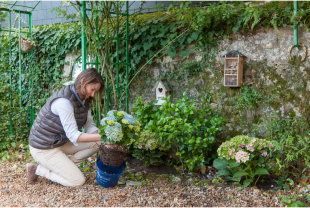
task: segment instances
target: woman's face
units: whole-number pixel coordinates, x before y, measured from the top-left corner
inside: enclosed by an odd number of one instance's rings
[[[84,99],[86,100],[87,99],[90,97],[94,97],[96,91],[98,91],[100,89],[101,85],[100,83],[94,83],[92,84],[87,84],[85,87]]]

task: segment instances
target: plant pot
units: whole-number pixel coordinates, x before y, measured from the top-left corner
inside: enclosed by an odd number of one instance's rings
[[[116,167],[121,165],[128,149],[127,147],[115,144],[101,144],[99,148],[100,152],[99,157],[100,155],[100,159],[105,165],[112,166]]]
[[[100,159],[100,157],[98,157],[96,163],[97,168],[96,177],[97,183],[101,186],[105,188],[112,187],[116,186],[120,177],[124,171],[126,166],[125,160],[124,162],[123,160],[121,165],[116,167],[112,166],[105,165]]]
[[[20,45],[21,49],[23,52],[27,52],[27,53],[31,52],[34,46],[39,46],[38,44],[30,43],[32,42],[22,39],[20,39]]]

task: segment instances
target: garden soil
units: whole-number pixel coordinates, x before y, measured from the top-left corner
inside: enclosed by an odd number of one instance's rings
[[[100,152],[100,159],[105,165],[112,166],[116,167],[121,165],[123,161],[125,156],[128,149],[127,147],[122,146],[114,144],[106,145],[102,144],[99,148]]]

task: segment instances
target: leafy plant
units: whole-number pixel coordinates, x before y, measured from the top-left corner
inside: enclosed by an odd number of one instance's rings
[[[300,118],[296,117],[292,118],[286,118],[280,117],[278,113],[274,112],[271,113],[272,119],[267,119],[264,117],[261,118],[264,128],[259,129],[261,134],[265,134],[267,139],[272,141],[274,145],[274,149],[272,152],[272,157],[275,162],[273,166],[273,170],[280,175],[285,177],[289,174],[293,174],[296,178],[301,178],[309,166],[310,156],[309,152],[310,148],[309,142],[310,142],[308,135],[309,124],[305,118]]]
[[[217,151],[219,156],[219,158],[215,160],[213,164],[216,169],[218,169],[218,176],[226,176],[226,179],[236,181],[240,181],[242,176],[246,176],[246,179],[243,183],[243,187],[249,186],[253,181],[255,186],[258,180],[261,175],[269,174],[268,171],[269,168],[267,164],[269,153],[269,147],[274,146],[266,140],[262,139],[253,138],[246,136],[241,135],[233,138],[232,139],[221,144]],[[254,182],[256,175],[258,178]]]
[[[297,201],[291,204],[288,204],[287,207],[308,207],[308,205],[307,204],[300,201]]]
[[[203,108],[198,108],[193,104],[197,101],[193,100],[190,102],[184,91],[183,98],[178,100],[176,104],[172,103],[169,96],[159,109],[154,110],[150,108],[151,106],[141,104],[141,98],[136,101],[136,105],[132,112],[139,112],[136,117],[139,119],[138,115],[143,116],[141,113],[145,110],[152,112],[150,119],[144,126],[144,130],[150,134],[156,141],[158,145],[158,148],[170,149],[174,144],[177,149],[176,156],[178,156],[184,168],[188,168],[190,172],[193,171],[199,166],[203,166],[205,161],[204,153],[211,150],[211,144],[215,142],[215,134],[219,132],[223,123],[225,122],[226,118],[222,117],[214,117],[210,116],[211,110],[204,97],[202,98]],[[144,115],[147,117],[150,115]]]
[[[145,165],[148,166],[151,164],[158,164],[162,162],[161,156],[165,154],[168,149],[164,147],[159,147],[158,142],[159,141],[154,138],[154,134],[151,133],[144,130],[143,130],[140,135],[133,144],[134,147],[132,155],[138,159],[144,162]]]

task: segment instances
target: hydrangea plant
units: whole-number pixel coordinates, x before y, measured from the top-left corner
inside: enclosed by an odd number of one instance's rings
[[[124,146],[131,143],[139,138],[140,127],[141,125],[139,121],[138,121],[132,116],[123,111],[120,111],[112,110],[107,113],[106,117],[101,120],[100,122],[101,126],[99,128],[99,133],[101,136],[101,142],[104,143],[116,143],[116,144]]]
[[[168,147],[162,146],[160,144],[158,140],[158,137],[156,137],[156,133],[148,130],[143,130],[140,135],[139,139],[133,141],[134,148],[133,151],[133,156],[139,159],[143,162],[145,166],[149,166],[151,164],[160,164],[162,161],[161,156],[165,154],[169,149]]]
[[[167,151],[169,148],[161,146],[159,146],[158,142],[159,144],[158,138],[154,137],[156,136],[156,133],[147,130],[143,130],[140,135],[139,139],[135,141],[134,140],[134,144],[137,148],[142,149],[144,149],[153,150],[157,148],[160,150]]]
[[[221,144],[217,151],[219,158],[214,161],[214,166],[218,171],[218,176],[226,176],[226,180],[240,181],[242,176],[246,176],[246,179],[243,184],[244,187],[248,186],[255,178],[257,174],[258,176],[255,185],[260,175],[269,174],[268,172],[269,166],[265,163],[267,163],[269,156],[270,149],[273,145],[271,142],[264,139],[260,139],[242,135],[233,138],[232,139]]]

